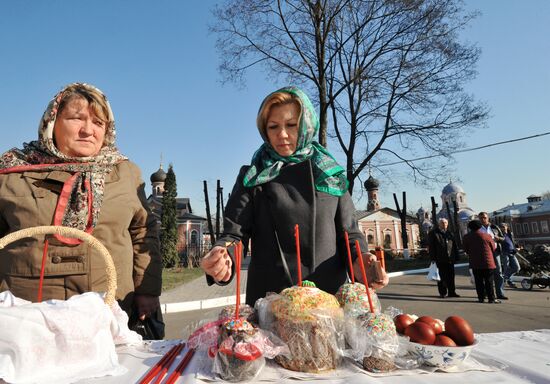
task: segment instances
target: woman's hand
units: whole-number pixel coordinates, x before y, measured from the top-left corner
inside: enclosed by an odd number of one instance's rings
[[[373,263],[377,261],[376,256],[370,253],[362,255],[363,260],[365,267],[368,282],[370,287],[374,289],[379,289],[385,287],[389,282],[389,278],[385,271],[380,268],[378,272]],[[360,266],[359,260],[357,258],[353,264],[353,268],[356,281],[364,283]]]
[[[134,294],[134,304],[138,313],[139,319],[143,320],[147,317],[151,316],[160,306],[159,296],[144,295],[142,294]]]
[[[228,253],[226,248],[219,246],[215,246],[201,261],[200,265],[204,272],[209,275],[217,281],[227,282],[231,278],[232,270],[232,260]]]

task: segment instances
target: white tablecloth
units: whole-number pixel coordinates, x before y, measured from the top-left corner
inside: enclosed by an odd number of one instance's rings
[[[323,376],[319,376],[317,380],[300,381],[300,383],[320,383],[324,382],[347,383],[443,383],[448,384],[455,383],[459,384],[468,383],[482,384],[513,383],[535,383],[546,384],[550,383],[550,329],[545,330],[478,334],[479,344],[471,357],[495,371],[471,371],[456,373],[437,372],[411,375],[408,371],[397,372],[397,374],[385,377],[375,377],[362,373],[356,373],[343,379],[332,378],[323,380]],[[79,382],[83,384],[104,384],[135,383],[139,381],[149,369],[153,365],[160,359],[161,354],[150,352],[145,346],[141,347],[119,347],[118,354],[121,364],[128,368],[129,372],[123,376],[92,379]],[[197,372],[200,359],[194,358],[184,374],[177,383],[204,383],[205,381],[197,379],[194,372]],[[168,349],[171,342],[158,342],[151,347]],[[289,379],[278,382],[296,383],[299,381]],[[181,355],[172,366],[172,370],[180,360]]]

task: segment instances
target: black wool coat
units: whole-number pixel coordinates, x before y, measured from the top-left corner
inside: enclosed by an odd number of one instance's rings
[[[438,227],[428,233],[428,243],[430,259],[439,263],[449,263],[453,264],[457,261],[458,251],[454,237],[450,231],[443,232]]]
[[[217,240],[216,245],[226,246],[228,242],[243,240],[245,244],[251,240],[251,259],[248,271],[246,294],[246,302],[252,306],[258,298],[264,297],[268,292],[278,292],[297,283],[297,262],[294,232],[295,224],[299,224],[302,279],[313,281],[317,287],[333,294],[347,279],[348,265],[344,231],[348,232],[353,259],[355,260],[355,240],[359,241],[362,253],[366,253],[367,249],[364,235],[359,231],[355,215],[355,208],[348,192],[340,197],[331,195],[315,190],[311,164],[308,160],[301,163],[285,166],[277,177],[269,182],[255,187],[248,188],[243,186],[243,178],[249,166],[242,167],[225,208],[224,231],[221,237]],[[285,261],[290,274],[285,273]]]

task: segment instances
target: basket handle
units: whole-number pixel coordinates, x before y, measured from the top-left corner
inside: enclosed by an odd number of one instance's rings
[[[109,307],[114,303],[117,284],[117,279],[116,270],[111,256],[108,250],[101,242],[91,235],[81,230],[73,228],[61,226],[37,226],[23,229],[13,232],[0,239],[0,250],[9,244],[23,238],[33,237],[41,235],[56,234],[66,237],[75,238],[86,242],[101,254],[106,264],[107,282],[107,290],[105,298],[105,302]]]

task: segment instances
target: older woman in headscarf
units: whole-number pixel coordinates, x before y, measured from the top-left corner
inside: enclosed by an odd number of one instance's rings
[[[311,102],[304,92],[295,87],[287,87],[268,95],[261,105],[257,120],[257,127],[264,142],[253,156],[251,165],[242,167],[225,209],[224,232],[213,248],[200,263],[210,283],[226,284],[234,275],[234,261],[226,249],[228,245],[242,240],[246,244],[251,240],[251,261],[248,269],[246,302],[251,305],[268,292],[279,292],[297,282],[297,255],[294,236],[295,224],[299,224],[302,272],[304,278],[314,282],[318,288],[334,294],[346,280],[347,262],[345,231],[349,234],[350,248],[355,251],[355,240],[359,241],[362,250],[367,251],[365,238],[358,228],[344,170],[327,150],[314,140],[319,128],[318,118]],[[368,279],[371,286],[380,288],[388,283],[387,275],[383,274],[381,279],[371,275]],[[367,265],[376,258],[372,254],[366,253],[362,257]],[[353,250],[355,274],[361,281],[357,260]]]
[[[119,152],[115,144],[115,128],[113,114],[105,95],[95,87],[79,82],[66,87],[51,100],[39,124],[38,139],[6,152],[0,157],[0,237],[23,228],[45,225],[60,225],[80,229],[94,235],[109,251],[116,267],[118,284],[116,297],[128,313],[134,303],[139,316],[143,318],[155,312],[159,307],[159,296],[161,292],[161,262],[159,250],[157,225],[147,206],[143,183],[138,167]],[[0,291],[9,290],[17,297],[33,301],[39,299],[66,299],[74,295],[89,291],[106,291],[106,266],[97,252],[79,240],[56,235],[44,238],[24,239],[11,244],[0,252]],[[43,257],[43,287],[39,289]]]

